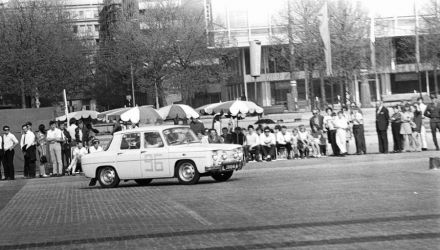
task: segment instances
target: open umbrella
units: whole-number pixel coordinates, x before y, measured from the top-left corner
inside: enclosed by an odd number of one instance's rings
[[[174,104],[167,106],[163,107],[158,110],[159,115],[165,120],[170,120],[178,118],[179,119],[183,119],[198,118],[200,115],[191,107],[187,105],[181,104]]]
[[[246,101],[236,100],[235,101],[231,101],[223,102],[215,104],[208,105],[201,111],[207,114],[217,114],[221,113],[226,115],[235,117],[241,115],[253,115],[262,114],[265,110],[254,103],[250,101]]]
[[[95,111],[85,110],[81,110],[83,111],[72,112],[67,114],[67,118],[66,115],[60,116],[56,118],[56,121],[64,121],[73,119],[77,120],[86,119],[97,119],[99,113]]]
[[[162,121],[163,119],[162,118],[157,111],[150,106],[140,106],[142,107],[137,107],[131,108],[120,115],[120,119],[123,121],[128,122],[146,124],[153,124],[157,122],[158,121]]]
[[[254,124],[276,124],[274,123],[276,122],[271,119],[261,119],[256,122]]]
[[[121,115],[122,114],[131,109],[131,107],[127,108],[122,108],[114,109],[106,111],[99,113],[98,118],[99,119],[107,121],[113,120],[114,119],[119,120]]]

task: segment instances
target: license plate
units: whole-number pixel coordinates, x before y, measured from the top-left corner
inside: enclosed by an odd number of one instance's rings
[[[236,165],[226,165],[225,169],[228,170],[235,169],[236,167]]]

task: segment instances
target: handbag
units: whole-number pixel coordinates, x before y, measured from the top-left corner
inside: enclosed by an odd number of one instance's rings
[[[44,155],[40,157],[40,163],[43,164],[47,163],[48,161],[46,156]]]

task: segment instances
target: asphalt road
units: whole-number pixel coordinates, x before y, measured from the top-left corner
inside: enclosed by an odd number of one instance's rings
[[[247,165],[244,170],[235,173],[229,182],[217,183],[207,177],[201,179],[200,185],[182,186],[172,179],[154,181],[150,186],[141,187],[132,182],[121,183],[119,188],[113,189],[89,188],[84,177],[67,177],[0,182],[0,249],[30,249],[34,248],[61,249],[293,249],[440,249],[440,171],[428,170],[428,157],[440,154],[435,151],[418,153],[353,156],[342,158],[328,158],[255,163]]]

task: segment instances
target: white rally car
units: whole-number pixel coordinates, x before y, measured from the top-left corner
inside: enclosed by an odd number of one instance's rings
[[[235,170],[240,170],[245,163],[241,146],[230,144],[202,144],[190,128],[186,126],[173,126],[161,126],[143,127],[135,129],[122,131],[115,133],[106,151],[86,155],[82,159],[82,166],[85,176],[98,181],[102,187],[116,187],[121,180],[134,180],[141,185],[147,185],[155,178],[170,178],[177,177],[181,184],[196,184],[201,176],[210,176],[217,181],[225,181],[230,178]]]

